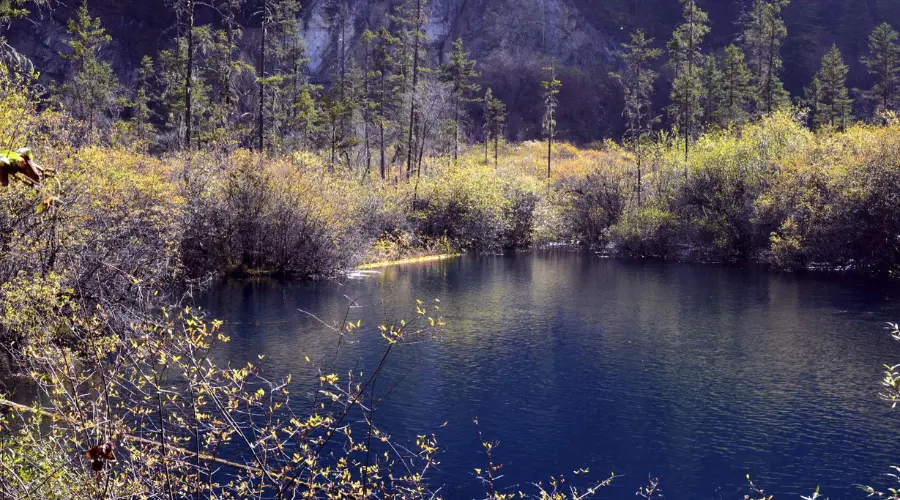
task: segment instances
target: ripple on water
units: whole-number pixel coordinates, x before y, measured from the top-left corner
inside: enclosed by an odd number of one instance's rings
[[[381,410],[380,419],[395,438],[412,443],[417,433],[435,430],[444,449],[441,468],[432,479],[446,485],[448,497],[464,498],[479,494],[471,470],[483,466],[472,418],[478,416],[486,438],[501,441],[496,457],[505,464],[506,485],[517,485],[586,467],[600,475],[613,471],[626,476],[616,481],[615,496],[630,496],[648,474],[661,475],[666,498],[738,498],[746,473],[761,480],[770,494],[791,499],[820,487],[831,498],[862,498],[854,484],[881,481],[893,460],[891,445],[900,437],[895,415],[877,397],[882,363],[900,361],[900,347],[883,329],[886,321],[900,321],[898,290],[889,284],[814,276],[769,274],[726,267],[627,263],[567,252],[539,252],[508,257],[473,257],[351,274],[344,283],[277,285],[233,283],[207,296],[206,305],[216,317],[245,324],[232,326],[235,346],[220,355],[235,362],[254,360],[257,352],[266,352],[270,370],[293,373],[295,381],[314,375],[302,356],[319,359],[334,352],[334,341],[312,320],[296,311],[299,307],[327,320],[341,318],[350,296],[363,307],[351,309],[351,318],[372,326],[410,312],[415,299],[440,298],[449,329],[441,340],[402,349],[393,359],[387,375],[402,380]],[[371,368],[381,355],[377,336],[362,337],[342,348],[343,363]],[[285,322],[277,329],[266,322]]]

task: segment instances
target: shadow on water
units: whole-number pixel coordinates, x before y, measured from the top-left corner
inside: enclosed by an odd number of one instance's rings
[[[779,274],[738,267],[616,261],[560,249],[500,257],[474,257],[393,268],[336,283],[229,282],[207,296],[203,303],[213,317],[225,320],[233,341],[216,355],[235,364],[253,360],[264,352],[267,371],[309,381],[317,375],[303,357],[321,360],[334,354],[336,338],[299,308],[325,321],[339,321],[349,309],[350,320],[373,326],[411,315],[415,299],[440,299],[449,328],[442,339],[405,348],[391,361],[386,387],[400,381],[377,416],[385,429],[401,442],[413,443],[417,434],[436,431],[444,450],[440,471],[432,478],[453,498],[473,497],[480,491],[471,471],[484,465],[472,419],[477,416],[486,438],[501,442],[496,457],[505,464],[503,484],[513,487],[587,467],[600,479],[610,471],[626,475],[614,482],[615,496],[631,495],[650,473],[663,477],[663,492],[670,498],[738,498],[748,472],[778,497],[795,498],[819,487],[831,498],[862,498],[854,484],[882,484],[894,458],[891,445],[900,437],[896,417],[878,397],[882,363],[900,362],[900,345],[891,340],[884,324],[900,320],[900,289],[895,283],[812,273]],[[381,354],[381,341],[375,333],[362,333],[342,346],[341,362],[371,370]]]

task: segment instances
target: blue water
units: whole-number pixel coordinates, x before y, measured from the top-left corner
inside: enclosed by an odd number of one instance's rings
[[[335,282],[288,284],[266,281],[227,283],[202,301],[212,316],[225,320],[232,339],[217,356],[239,364],[264,353],[266,372],[309,380],[315,375],[303,356],[322,361],[334,355],[337,339],[300,308],[325,321],[361,320],[364,328],[341,347],[339,364],[372,370],[384,350],[374,326],[411,315],[415,299],[439,299],[448,325],[442,338],[401,348],[392,357],[381,392],[396,384],[376,418],[398,443],[413,445],[417,434],[436,432],[442,449],[440,469],[431,477],[449,499],[483,496],[472,469],[486,467],[472,419],[478,417],[484,438],[500,442],[494,457],[504,465],[499,485],[516,491],[535,481],[589,467],[591,478],[603,479],[610,471],[622,476],[600,498],[630,498],[649,475],[659,476],[665,498],[741,498],[747,473],[778,498],[798,498],[818,487],[830,498],[865,498],[855,484],[889,485],[889,466],[899,462],[900,415],[877,398],[883,363],[900,363],[900,344],[891,339],[884,323],[900,320],[900,289],[896,284],[828,276],[767,273],[758,269],[605,260],[589,254],[558,251],[519,254],[505,257],[476,257],[385,269],[382,273]]]

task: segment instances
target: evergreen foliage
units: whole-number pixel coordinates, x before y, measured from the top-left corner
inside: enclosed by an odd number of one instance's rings
[[[757,116],[769,114],[789,103],[789,99],[780,77],[783,65],[780,50],[787,35],[787,29],[781,14],[783,9],[789,5],[790,0],[753,0],[753,7],[743,20],[744,26],[742,41],[747,58],[747,64],[752,76],[751,81],[754,87],[753,100],[754,109]]]
[[[83,125],[83,140],[91,136],[101,120],[111,113],[117,103],[116,97],[119,87],[119,83],[109,63],[99,59],[101,49],[112,40],[100,23],[100,19],[92,17],[89,12],[87,0],[83,0],[76,17],[68,22],[67,31],[71,38],[67,42],[71,51],[60,55],[64,58],[72,62],[74,67],[73,77],[61,88],[61,101],[71,109],[73,114]]]
[[[816,129],[825,126],[834,128],[845,129],[851,119],[852,101],[846,86],[846,80],[848,68],[843,62],[840,52],[835,45],[823,56],[821,68],[815,77],[808,93],[809,97],[816,99],[813,108],[813,124]]]
[[[703,111],[700,103],[703,93],[703,83],[701,79],[701,67],[704,61],[701,48],[704,39],[709,32],[707,13],[698,8],[694,0],[681,0],[683,8],[683,22],[676,28],[668,47],[670,68],[673,74],[672,91],[670,96],[672,103],[669,108],[670,121],[679,131],[684,141],[685,159],[689,154],[690,143],[696,133],[695,126],[697,120]]]
[[[869,55],[862,58],[862,62],[866,65],[868,72],[876,79],[872,88],[864,94],[870,101],[874,102],[876,107],[874,116],[891,111],[897,112],[900,108],[900,46],[897,42],[898,34],[889,24],[883,23],[874,30],[869,38]]]

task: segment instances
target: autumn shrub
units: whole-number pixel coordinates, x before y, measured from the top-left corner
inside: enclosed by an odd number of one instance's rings
[[[178,248],[182,236],[179,216],[182,199],[168,180],[169,172],[164,164],[155,159],[137,156],[127,151],[88,148],[78,151],[59,151],[70,154],[63,156],[51,151],[41,157],[45,165],[58,168],[56,178],[45,180],[43,190],[36,190],[19,183],[12,183],[8,188],[0,190],[0,282],[8,284],[44,280],[55,275],[61,289],[72,290],[74,302],[87,311],[98,306],[105,307],[109,316],[118,323],[126,324],[139,315],[175,298],[183,283]],[[22,332],[8,322],[1,322],[0,337],[6,340],[21,338]],[[16,307],[15,289],[0,288],[0,307]]]
[[[189,186],[190,198],[185,215],[185,237],[182,248],[186,265],[193,274],[216,273],[264,273],[303,277],[328,275],[337,270],[354,266],[377,235],[365,219],[373,212],[371,202],[373,195],[365,192],[354,180],[329,173],[323,169],[296,164],[288,158],[273,158],[237,151],[227,156],[228,167],[223,169],[211,155],[196,158]]]
[[[634,212],[629,212],[622,217],[617,224],[611,227],[609,239],[618,254],[629,257],[667,259],[670,255],[677,235],[677,228],[675,216],[666,210],[654,207],[643,207]]]
[[[505,196],[502,184],[494,175],[493,168],[469,165],[447,167],[441,174],[422,179],[414,195],[410,217],[418,231],[427,238],[437,238],[446,237],[456,248],[471,248],[479,250],[490,250],[499,247],[501,234],[505,228],[505,208],[510,202]]]
[[[759,219],[771,228],[770,245],[766,258],[780,267],[818,267],[850,269],[864,272],[887,273],[896,270],[898,255],[895,240],[899,230],[896,207],[900,162],[900,129],[895,122],[882,126],[857,125],[842,133],[830,131],[817,134],[815,143],[803,154],[788,159],[772,182],[769,189],[758,198],[756,205]]]
[[[312,384],[311,402],[293,398],[290,374],[277,378],[264,374],[256,364],[220,368],[209,355],[216,346],[230,341],[216,321],[206,321],[189,308],[160,313],[127,326],[125,331],[111,328],[103,309],[76,316],[59,310],[52,301],[70,294],[47,285],[22,299],[16,312],[7,308],[0,317],[36,332],[14,349],[41,396],[29,406],[3,405],[14,410],[0,421],[0,495],[4,498],[146,498],[161,495],[177,498],[203,494],[216,498],[291,498],[301,493],[315,499],[323,496],[420,498],[429,492],[428,472],[437,465],[435,437],[421,434],[414,446],[395,445],[373,425],[372,389],[391,351],[403,349],[406,343],[424,341],[439,332],[444,323],[433,306],[418,304],[408,320],[380,327],[346,321],[333,330],[334,336],[384,336],[382,363],[367,376],[355,372],[339,378],[336,365],[311,363],[321,374]],[[52,324],[71,333],[64,345],[46,333]]]
[[[584,176],[571,176],[561,179],[557,184],[561,197],[560,201],[565,235],[568,240],[590,247],[602,247],[609,243],[609,229],[617,224],[631,201],[634,191],[634,185],[627,170],[626,164],[618,156],[609,156],[594,162]]]

